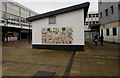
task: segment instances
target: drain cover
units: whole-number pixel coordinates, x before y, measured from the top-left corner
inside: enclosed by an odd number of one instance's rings
[[[56,72],[51,72],[41,71],[37,71],[39,72],[35,73],[35,75],[30,78],[53,78],[55,76]]]

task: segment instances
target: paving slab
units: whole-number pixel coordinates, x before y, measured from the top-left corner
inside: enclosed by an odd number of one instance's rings
[[[10,46],[4,45],[8,47],[6,48],[5,49],[3,45],[3,60],[5,63],[3,65],[3,76],[30,76],[34,75],[37,71],[44,71],[48,72],[46,71],[52,72],[50,71],[56,72],[56,76],[62,76],[64,74],[64,70],[65,71],[69,61],[72,54],[72,51],[66,51],[54,50],[38,49],[33,49],[31,48],[31,44],[27,44],[19,46],[16,49],[16,46]]]
[[[2,50],[3,50],[3,61],[4,63],[2,64],[3,68],[3,76],[31,76],[35,74],[38,70],[39,71],[56,72],[56,77],[61,77],[63,76],[67,66],[69,63],[72,53],[72,51],[51,50],[45,49],[32,49],[32,48],[31,44],[27,43],[27,42],[23,40],[24,41],[16,42],[4,43]],[[96,47],[94,44],[92,41],[93,40],[88,40],[85,46],[85,51],[77,51],[74,58],[69,77],[93,77],[114,76],[112,77],[118,76],[118,44],[106,43],[105,41],[104,46],[100,46],[99,43]],[[18,44],[20,45],[16,46],[14,46]],[[25,44],[23,43],[25,42]]]
[[[105,46],[97,45],[97,46],[93,44],[92,40],[87,40],[87,42],[85,46],[85,50],[84,52],[80,51],[77,51],[74,59],[75,59],[72,66],[71,72],[71,76],[87,77],[85,76],[90,77],[100,77],[109,76],[107,77],[114,76],[112,77],[118,76],[118,44],[110,43],[105,42],[104,45]],[[77,71],[76,73],[72,71]],[[78,74],[77,72],[79,71],[80,73]]]

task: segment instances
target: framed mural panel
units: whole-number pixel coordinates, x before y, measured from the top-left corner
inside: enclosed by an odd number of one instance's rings
[[[42,38],[41,41],[42,39],[42,44],[72,44],[73,39],[72,34],[73,36],[73,31],[71,27],[57,27],[53,28],[42,28],[41,35],[42,33]]]

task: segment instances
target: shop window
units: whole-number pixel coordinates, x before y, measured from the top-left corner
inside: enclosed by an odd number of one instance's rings
[[[111,8],[111,13],[114,14],[114,9],[112,5]]]
[[[56,24],[56,16],[52,16],[50,17],[49,18],[49,24]]]
[[[108,16],[108,9],[106,9],[105,12],[106,16]]]
[[[117,28],[113,28],[113,36],[117,36]]]
[[[109,29],[106,29],[106,36],[109,36]]]

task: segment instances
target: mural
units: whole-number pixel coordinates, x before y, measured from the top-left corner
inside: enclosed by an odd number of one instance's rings
[[[71,27],[59,27],[55,28],[42,28],[42,32],[41,30],[42,34],[42,39],[41,39],[43,44],[72,44],[73,38],[72,37],[72,33],[73,31]]]

